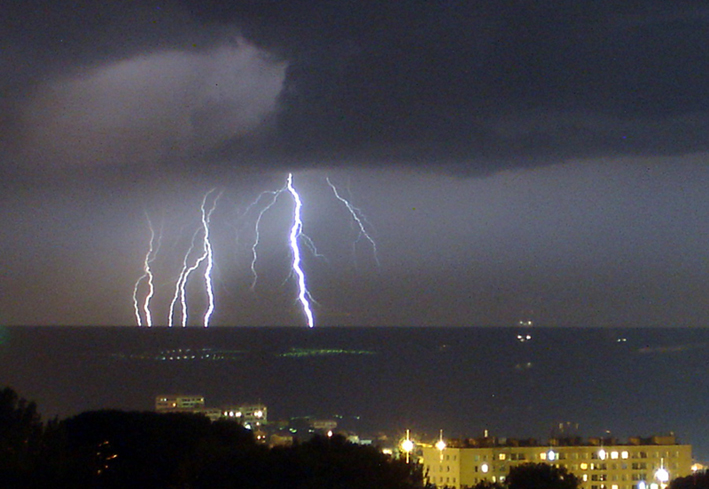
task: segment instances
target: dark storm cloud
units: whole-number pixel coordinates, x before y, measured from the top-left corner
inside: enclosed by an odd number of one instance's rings
[[[286,63],[244,39],[234,25],[214,27],[201,24],[190,18],[185,9],[156,3],[105,7],[85,2],[66,3],[59,6],[42,2],[16,8],[12,17],[5,19],[8,35],[4,43],[3,62],[8,68],[0,78],[0,86],[11,96],[4,99],[5,116],[1,121],[7,167],[44,171],[55,168],[94,167],[156,164],[191,159],[198,162],[204,152],[234,138],[258,138],[268,125],[284,83]]]
[[[36,159],[70,160],[76,133],[96,124],[94,114],[120,107],[125,125],[145,136],[138,141],[114,132],[84,158],[92,162],[111,145],[107,162],[188,160],[222,166],[371,164],[392,163],[427,167],[442,166],[469,174],[487,173],[514,166],[532,166],[591,156],[681,154],[709,149],[709,98],[705,92],[709,76],[709,8],[696,2],[644,2],[630,6],[613,2],[314,2],[190,1],[133,5],[84,2],[31,2],[11,7],[2,59],[2,89],[13,95],[0,122],[17,149],[33,148],[19,163],[32,166]],[[233,97],[199,97],[197,85],[209,86],[222,70],[232,76]],[[138,87],[113,79],[124,93],[115,94],[92,86],[121,68],[138,73]],[[43,129],[66,144],[67,155],[50,143],[46,148],[26,133]],[[160,109],[141,117],[144,103],[155,102],[155,92],[165,97]],[[87,115],[79,115],[59,96],[67,91],[80,94],[67,99]],[[219,57],[229,45],[236,59]],[[242,63],[245,50],[252,54],[254,63]],[[180,55],[182,62],[165,60]]]

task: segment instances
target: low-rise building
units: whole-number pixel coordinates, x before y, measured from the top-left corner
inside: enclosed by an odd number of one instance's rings
[[[582,489],[663,489],[668,480],[692,474],[692,445],[677,444],[674,435],[648,438],[633,437],[625,444],[613,439],[592,438],[584,441],[579,438],[567,439],[553,439],[544,445],[532,440],[498,439],[492,438],[469,439],[460,441],[450,440],[443,449],[432,446],[421,447],[424,471],[429,482],[439,487],[462,489],[471,487],[482,481],[503,482],[511,467],[526,463],[547,463],[565,468],[580,479]]]
[[[160,395],[155,397],[155,408],[156,412],[191,412],[205,407],[205,400],[203,395],[181,395]]]

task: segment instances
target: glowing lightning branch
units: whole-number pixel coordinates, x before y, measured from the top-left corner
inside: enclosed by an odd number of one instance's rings
[[[146,326],[152,327],[152,315],[150,309],[150,302],[154,294],[153,274],[150,265],[155,258],[159,249],[160,243],[160,236],[156,247],[155,245],[155,231],[148,215],[146,215],[150,232],[150,238],[149,249],[145,256],[143,268],[144,272],[137,280],[134,287],[133,299],[136,319],[138,326],[142,326],[142,320],[137,295],[139,286],[142,281],[147,278],[148,288],[148,292],[144,301],[142,309],[145,316]]]
[[[169,328],[173,326],[174,313],[174,309],[178,299],[181,299],[182,325],[186,326],[187,305],[185,300],[184,287],[189,268],[188,265],[188,260],[194,249],[196,238],[199,232],[199,229],[193,234],[191,244],[183,259],[183,266],[175,286],[175,292],[169,308],[168,324]]]
[[[208,299],[208,306],[204,315],[203,324],[205,328],[209,326],[209,322],[214,310],[214,297],[211,274],[213,267],[213,251],[209,237],[209,223],[212,213],[216,207],[217,201],[221,195],[221,192],[215,199],[211,208],[205,219],[203,214],[204,238],[205,257],[207,261],[204,274],[205,286]]]
[[[208,327],[215,308],[215,294],[213,286],[212,274],[214,267],[214,251],[210,237],[211,218],[223,193],[215,194],[216,189],[211,189],[204,196],[201,202],[201,224],[194,232],[188,249],[184,256],[181,269],[174,287],[174,293],[169,307],[168,326],[171,327],[178,322],[185,328],[188,323],[188,306],[187,289],[191,273],[201,270],[205,288],[207,305],[202,320],[203,327]],[[313,242],[303,231],[303,223],[301,214],[303,203],[293,184],[293,174],[289,173],[284,185],[279,190],[262,192],[246,210],[245,215],[250,212],[251,207],[265,205],[258,213],[255,223],[254,241],[251,247],[252,258],[251,267],[253,278],[251,289],[255,289],[258,280],[257,265],[258,256],[257,251],[261,241],[260,227],[265,215],[277,202],[280,196],[287,192],[293,197],[293,216],[288,239],[292,258],[291,271],[286,279],[295,278],[298,291],[296,300],[302,308],[308,327],[314,327],[314,316],[312,305],[316,303],[307,288],[305,272],[302,267],[301,246],[310,251],[314,257],[322,257],[318,252]],[[155,259],[160,247],[162,232],[156,233],[147,214],[150,231],[150,245],[143,262],[143,273],[134,284],[133,299],[136,320],[139,327],[145,324],[149,327],[153,325],[153,317],[150,307],[155,291],[152,263]],[[325,179],[336,197],[348,210],[359,231],[355,245],[363,236],[371,245],[377,265],[379,265],[376,243],[367,231],[368,223],[360,210],[343,197],[330,179]],[[146,297],[141,301],[138,294],[147,287]],[[176,312],[179,301],[180,313]],[[141,285],[145,281],[147,286]]]
[[[363,222],[360,217],[361,211],[357,208],[351,205],[349,201],[341,196],[334,184],[333,185],[328,177],[326,177],[326,181],[333,191],[336,198],[344,204],[359,227],[360,233],[360,237],[363,236],[369,241],[372,247],[375,260],[378,266],[380,265],[377,253],[377,249],[375,241],[371,237],[366,230]]]
[[[213,252],[209,235],[209,226],[212,214],[215,209],[221,193],[213,200],[211,208],[207,211],[206,204],[209,195],[213,193],[216,189],[212,189],[205,194],[201,204],[202,240],[203,253],[197,258],[192,266],[187,267],[189,256],[193,250],[196,233],[193,237],[192,245],[185,256],[183,263],[183,268],[178,279],[176,286],[176,293],[171,304],[170,311],[170,315],[168,324],[172,326],[172,319],[176,298],[179,294],[181,309],[182,326],[186,328],[188,317],[188,312],[186,296],[186,286],[190,275],[206,260],[207,263],[205,268],[204,277],[208,302],[208,306],[203,319],[203,326],[208,327],[211,316],[214,310],[214,297],[212,285],[211,272],[213,268]]]
[[[257,250],[260,240],[260,224],[263,216],[268,210],[272,208],[275,204],[280,194],[286,190],[286,186],[277,191],[266,191],[261,193],[252,205],[254,205],[265,195],[271,195],[272,197],[270,203],[265,206],[259,213],[255,223],[255,238],[252,247],[252,253],[251,270],[253,278],[251,286],[251,290],[254,291],[258,280],[258,275],[256,269],[256,264],[258,257]],[[248,207],[246,212],[248,212]]]
[[[308,326],[312,328],[314,325],[314,321],[308,298],[309,294],[306,287],[305,280],[305,276],[300,266],[300,251],[298,245],[298,239],[301,234],[302,229],[301,210],[302,204],[299,196],[292,184],[292,174],[289,174],[287,181],[287,188],[293,197],[294,201],[294,218],[290,233],[290,242],[293,258],[292,268],[297,278],[299,291],[298,298],[302,306],[308,322]]]

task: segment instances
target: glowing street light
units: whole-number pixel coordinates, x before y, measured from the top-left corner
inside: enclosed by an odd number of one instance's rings
[[[406,438],[401,442],[400,447],[402,451],[406,453],[406,463],[409,463],[410,459],[410,455],[414,448],[414,442],[410,438],[410,432],[407,428],[406,433]]]
[[[443,438],[442,430],[440,430],[440,436],[438,441],[435,445],[435,448],[439,450],[440,458],[441,462],[443,459],[443,451],[446,447],[447,446]]]
[[[670,478],[669,472],[664,468],[664,459],[661,458],[661,464],[660,468],[656,471],[654,475],[656,480],[660,483],[660,487],[663,489],[666,487],[668,482]]]

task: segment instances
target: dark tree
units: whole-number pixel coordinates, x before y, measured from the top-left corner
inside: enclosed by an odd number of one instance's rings
[[[580,486],[580,480],[566,469],[543,463],[528,463],[512,467],[505,481],[505,485],[510,489],[578,489]]]
[[[581,481],[576,476],[570,473],[566,469],[543,463],[526,463],[511,468],[508,475],[503,483],[494,483],[487,481],[483,481],[475,485],[473,489],[579,489]]]
[[[474,489],[505,489],[505,485],[501,483],[497,482],[493,482],[485,480],[482,481],[473,486]]]
[[[213,423],[204,416],[192,414],[160,414],[149,412],[96,411],[87,412],[60,422],[51,435],[47,450],[53,453],[48,471],[52,475],[53,487],[99,488],[149,487],[154,489],[192,487],[215,462],[240,451],[246,452],[257,447],[251,433],[234,423],[228,422]]]
[[[42,424],[34,402],[30,402],[20,397],[12,388],[6,387],[0,391],[0,487],[25,487],[36,466],[42,435]]]
[[[705,471],[698,471],[691,475],[677,478],[671,481],[669,485],[669,489],[709,489],[709,472]]]

